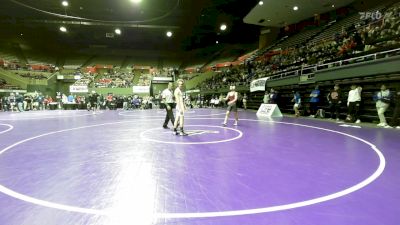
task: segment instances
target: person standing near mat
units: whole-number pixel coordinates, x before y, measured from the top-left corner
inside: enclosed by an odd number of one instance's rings
[[[243,105],[244,110],[247,110],[247,100],[248,98],[246,93],[244,93],[243,100],[242,99]]]
[[[301,105],[301,97],[298,91],[293,91],[293,97],[292,102],[294,102],[293,108],[295,113],[295,116],[298,117],[300,116],[300,112],[299,109]]]
[[[185,136],[189,135],[185,133],[183,129],[184,123],[184,113],[186,110],[185,101],[184,103],[183,93],[182,93],[184,81],[182,79],[178,79],[177,81],[178,87],[175,89],[174,94],[175,99],[176,103],[176,115],[174,125],[174,129],[173,131],[175,135]],[[178,129],[178,123],[179,125],[179,132]]]
[[[173,83],[170,82],[168,85],[168,89],[167,87],[161,94],[162,98],[162,101],[166,108],[166,112],[167,112],[163,126],[164,129],[169,129],[168,124],[170,120],[173,125],[174,125],[175,118],[172,110],[174,102],[173,97],[173,92],[172,94],[173,88]]]
[[[224,121],[222,125],[225,126],[227,125],[227,121],[229,117],[231,111],[234,111],[235,113],[235,121],[233,125],[236,126],[238,125],[238,116],[237,105],[236,105],[238,97],[238,93],[235,90],[235,86],[230,86],[230,91],[227,95],[224,100],[227,101],[228,101],[227,104],[228,106],[226,114]]]
[[[356,85],[357,84],[353,84],[352,86],[351,84],[351,90],[349,91],[347,103],[348,110],[348,114],[346,120],[346,121],[358,123],[362,123],[361,122],[359,118],[359,114],[361,102],[361,95],[362,89],[361,87]]]
[[[99,95],[93,90],[91,94],[89,96],[89,106],[87,110],[89,110],[87,111],[93,110],[93,114],[95,114],[97,106],[98,97]]]

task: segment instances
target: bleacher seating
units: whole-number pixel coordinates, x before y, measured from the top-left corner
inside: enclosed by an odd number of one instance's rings
[[[72,57],[66,57],[63,67],[65,69],[71,70],[75,70],[82,67],[82,65],[90,58],[87,56],[76,56]]]
[[[55,65],[56,63],[56,58],[51,56],[41,55],[39,55],[34,52],[25,52],[25,55],[27,59],[28,63],[28,64],[33,65]]]
[[[19,70],[15,70],[17,71],[12,71],[14,74],[27,79],[48,79],[50,77],[51,73],[49,72],[39,72],[31,71]]]
[[[359,14],[353,14],[344,19],[332,22],[320,29],[305,31],[291,37],[287,37],[277,40],[274,44],[256,52],[250,59],[250,66],[234,67],[240,71],[232,76],[235,77],[244,71],[246,76],[251,73],[257,74],[252,78],[268,77],[295,69],[301,70],[302,66],[308,66],[326,68],[320,64],[330,62],[339,62],[333,66],[340,66],[399,55],[399,50],[395,51],[400,45],[399,31],[400,33],[400,17],[393,15],[400,15],[400,2],[389,7],[382,5],[370,10],[375,11],[379,10],[383,16],[382,20],[362,22]],[[336,82],[340,84],[344,97],[341,109],[341,119],[345,119],[347,112],[346,100],[351,84],[357,84],[363,87],[362,97],[361,120],[367,122],[374,122],[378,120],[375,104],[372,97],[379,88],[378,82],[384,84],[393,91],[395,87],[400,86],[400,74],[387,74],[360,78],[348,78],[340,80],[333,78],[331,80],[317,83],[313,81],[286,86],[274,87],[279,93],[279,104],[283,112],[293,113],[292,90],[298,90],[302,96],[303,106],[303,115],[308,115],[306,110],[310,94],[315,85],[319,85],[322,92],[320,96],[321,100],[320,108],[325,109],[327,117],[330,117],[326,95]],[[230,76],[221,73],[195,86],[210,95],[219,95],[221,88],[225,88],[231,84]],[[264,92],[250,93],[248,108],[258,109],[263,100]],[[384,52],[371,58],[366,57],[352,58],[378,52]],[[266,53],[270,53],[265,61],[257,61]],[[389,119],[393,108],[389,108],[386,114]],[[279,52],[271,52],[273,49],[283,49]],[[389,54],[383,51],[394,49]],[[355,42],[361,37],[362,43]],[[300,72],[293,76],[301,76]],[[295,48],[300,43],[301,47]]]
[[[310,38],[318,33],[322,31],[323,28],[322,27],[318,27],[316,28],[304,31],[290,37],[289,37],[280,43],[275,46],[274,48],[279,48],[284,49],[297,46],[300,45],[304,43]]]
[[[0,89],[11,90],[21,90],[21,88],[19,86],[11,84],[8,84],[6,80],[1,78],[0,79]]]
[[[112,56],[114,57],[104,56],[96,56],[98,57],[94,57],[91,61],[90,64],[95,65],[111,65],[115,67],[121,67],[122,63],[123,63],[124,57]]]
[[[133,80],[134,76],[131,72],[127,73],[123,72],[116,72],[112,71],[112,73],[106,73],[102,75],[99,75],[96,79],[94,85],[97,88],[127,88],[132,86],[133,84]]]
[[[137,84],[139,86],[149,86],[153,77],[154,76],[150,74],[146,74],[142,73],[139,78],[139,80]]]
[[[5,61],[18,63],[19,61],[17,57],[13,54],[8,53],[4,52],[0,52],[0,60],[5,60]]]
[[[311,40],[310,41],[311,44],[317,44],[322,42],[334,40],[335,34],[339,34],[347,28],[354,24],[354,25],[361,22],[359,14],[354,14],[340,21],[334,23],[333,25],[323,32],[315,37]]]

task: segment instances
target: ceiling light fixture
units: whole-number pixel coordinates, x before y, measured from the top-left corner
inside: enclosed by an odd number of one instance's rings
[[[300,8],[298,6],[294,6],[293,9],[295,11],[296,11]]]
[[[227,29],[227,25],[225,24],[221,24],[220,29],[221,31],[225,31]]]
[[[115,32],[117,35],[121,35],[121,31],[118,27],[116,30],[115,28]]]
[[[335,6],[336,5],[332,4],[332,8],[335,8]]]
[[[142,2],[142,0],[129,0],[133,3],[138,4]]]
[[[169,31],[166,33],[167,37],[172,37],[173,33],[170,31]]]
[[[62,26],[59,28],[61,32],[67,32],[67,31],[66,27]]]
[[[259,1],[259,3],[257,3],[261,6],[265,3],[263,1]]]
[[[67,1],[62,1],[62,6],[67,7],[69,6],[69,2]]]

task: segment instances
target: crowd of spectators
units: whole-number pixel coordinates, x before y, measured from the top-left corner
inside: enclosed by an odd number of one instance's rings
[[[52,98],[48,96],[44,97],[42,93],[38,92],[28,93],[22,94],[17,91],[14,93],[10,93],[9,95],[5,95],[0,98],[0,103],[2,112],[3,111],[8,111],[15,112],[13,111],[21,112],[33,110],[44,110],[49,103],[52,102]]]
[[[331,38],[316,42],[310,42],[282,49],[277,49],[267,52],[263,55],[250,61],[245,62],[245,64],[234,68],[231,67],[227,70],[236,72],[222,72],[198,85],[199,89],[211,89],[215,90],[228,85],[236,85],[247,81],[247,78],[254,79],[271,76],[286,72],[295,71],[305,67],[324,64],[334,62],[372,53],[377,51],[400,46],[400,6],[397,4],[382,12],[382,18],[376,19],[368,18],[348,27],[342,27],[341,32],[335,33]],[[333,64],[328,66],[334,66]]]
[[[13,85],[12,84],[8,84],[7,81],[1,78],[0,79],[0,89],[18,90],[21,89],[19,86]]]
[[[48,77],[47,75],[42,73],[37,73],[24,71],[18,72],[19,71],[13,73],[15,73],[15,74],[20,76],[24,78],[33,79],[39,79],[37,80],[47,79]]]
[[[28,64],[24,65],[18,62],[16,62],[4,63],[6,61],[0,58],[0,61],[4,62],[1,65],[0,63],[0,68],[4,69],[4,70],[23,71],[40,72],[49,73],[53,73],[57,71],[58,69],[59,68],[55,66],[50,64],[36,65],[32,65]]]
[[[94,84],[95,87],[98,88],[124,88],[131,87],[132,85],[133,76],[131,76],[123,74],[117,74],[113,75],[105,75],[101,77],[103,78],[98,79]]]
[[[247,62],[248,72],[253,79],[269,76],[276,74],[293,70],[312,65],[318,65],[346,59],[364,54],[381,49],[399,46],[400,42],[400,6],[395,6],[390,8],[385,12],[380,20],[374,20],[370,19],[362,21],[349,27],[344,27],[340,33],[337,33],[330,39],[315,43],[311,42],[283,49],[267,52],[260,58],[251,62]]]
[[[347,122],[358,123],[362,123],[360,113],[363,109],[363,102],[368,101],[367,97],[363,93],[363,89],[360,85],[352,84],[346,96],[337,83],[333,88],[329,90],[326,100],[324,101],[325,96],[322,93],[317,85],[310,93],[303,96],[302,97],[298,91],[293,91],[293,96],[292,100],[293,104],[293,108],[297,117],[300,116],[299,108],[302,112],[301,115],[305,116],[334,119],[339,123]],[[378,127],[391,128],[393,127],[400,128],[399,118],[400,114],[400,85],[391,90],[383,83],[378,89],[375,89],[372,99],[376,108],[376,114],[379,120]],[[394,109],[390,121],[387,121],[385,113],[390,108]],[[329,113],[329,117],[325,115],[325,111]],[[345,116],[340,116],[345,113]]]
[[[58,69],[58,68],[52,65],[38,65],[34,66],[34,67],[28,64],[27,65],[23,65],[19,63],[16,62],[12,63],[5,63],[6,61],[0,58],[1,64],[0,63],[0,68],[7,70],[13,73],[18,76],[29,79],[43,80],[48,78],[48,74],[53,73]]]
[[[151,74],[141,73],[139,78],[138,83],[137,85],[140,86],[149,86],[153,77],[153,75]]]
[[[225,88],[231,86],[236,86],[245,85],[249,83],[249,81],[248,76],[243,68],[244,67],[236,67],[230,66],[228,69],[217,71],[216,75],[215,75],[201,83],[197,85],[196,89],[197,88],[201,90],[217,90],[221,88]]]

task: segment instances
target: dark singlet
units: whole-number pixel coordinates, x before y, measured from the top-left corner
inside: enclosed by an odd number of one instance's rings
[[[228,95],[228,102],[233,101],[235,98],[235,92],[230,92]],[[235,104],[236,104],[236,102],[232,103]]]

